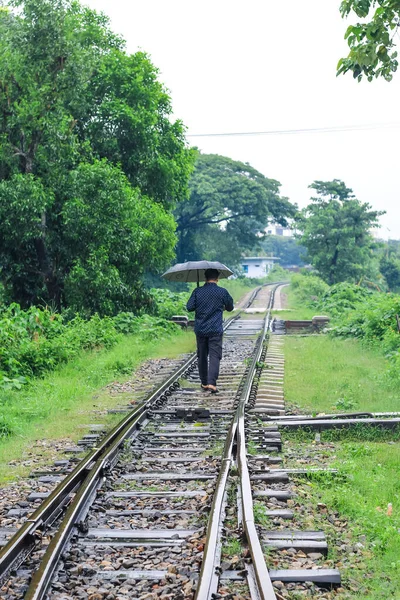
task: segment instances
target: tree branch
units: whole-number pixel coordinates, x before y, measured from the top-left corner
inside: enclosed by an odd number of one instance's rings
[[[204,206],[202,209],[194,213],[193,213],[185,218],[183,214],[181,217],[178,217],[177,222],[181,222],[187,220],[185,221],[189,222],[194,218],[199,215],[203,213],[209,208],[212,208],[209,206]]]
[[[196,222],[192,224],[188,223],[186,227],[178,226],[177,230],[179,231],[185,229],[191,228],[195,228],[201,225],[208,224],[217,224],[226,221],[228,222],[242,216],[249,216],[248,213],[238,213],[236,214],[228,217],[228,216],[223,217],[219,219],[215,220],[212,217],[209,219],[201,221],[196,221]]]

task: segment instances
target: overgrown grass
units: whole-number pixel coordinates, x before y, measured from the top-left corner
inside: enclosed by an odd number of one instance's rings
[[[242,297],[256,287],[255,284],[245,279],[234,279],[230,280],[220,280],[219,285],[224,288],[228,290],[234,300],[235,303],[239,301]]]
[[[285,378],[285,400],[311,412],[351,412],[358,411],[379,412],[399,410],[400,385],[387,376],[388,361],[376,351],[362,347],[358,340],[336,339],[321,335],[301,338],[285,337],[285,355],[286,359]]]
[[[144,341],[138,334],[125,336],[113,349],[81,353],[80,355],[44,378],[37,380],[28,387],[19,391],[12,390],[0,392],[0,401],[2,412],[0,423],[0,483],[19,475],[26,475],[31,469],[30,465],[20,466],[17,470],[8,464],[13,460],[27,460],[36,440],[66,438],[76,441],[83,433],[77,428],[84,423],[94,423],[99,420],[109,424],[122,417],[104,417],[104,413],[107,408],[131,399],[133,394],[114,397],[101,388],[111,381],[125,381],[131,377],[134,370],[146,359],[160,357],[174,357],[182,353],[194,351],[195,339],[193,333],[178,331],[167,339],[149,340]]]
[[[266,526],[270,523],[270,520],[266,512],[266,508],[264,503],[259,501],[255,501],[253,505],[253,508],[254,520],[257,525]]]
[[[339,472],[338,476],[321,477],[311,477],[308,481],[307,485],[311,492],[311,497],[316,512],[318,503],[326,504],[330,515],[335,511],[349,522],[349,531],[343,531],[343,542],[350,545],[361,544],[357,558],[344,561],[339,566],[342,575],[344,588],[356,586],[360,591],[346,592],[343,598],[374,600],[399,599],[400,571],[400,480],[398,476],[398,467],[400,460],[400,447],[398,443],[390,445],[383,443],[342,442],[335,444],[335,461],[329,465],[337,468]],[[331,545],[330,558],[335,559],[335,547]],[[321,440],[326,441],[328,432],[322,432]]]
[[[310,474],[305,484],[311,492],[311,499],[314,506],[310,513],[317,512],[317,503],[327,506],[327,519],[335,513],[348,521],[348,528],[342,531],[342,543],[348,545],[342,562],[336,565],[341,570],[345,592],[337,598],[373,600],[399,600],[400,568],[400,480],[398,476],[400,457],[400,431],[381,430],[361,425],[351,429],[322,431],[320,440],[334,445],[333,461],[328,465],[339,470],[338,474],[320,473]],[[397,411],[400,386],[388,373],[389,361],[384,357],[380,348],[366,348],[356,339],[340,339],[324,336],[297,338],[288,336],[285,340],[285,396],[287,401],[311,412],[346,412],[365,411],[372,412]],[[304,456],[316,433],[311,431],[283,431],[283,438],[300,447],[299,457]],[[330,544],[329,559],[337,560],[335,544]],[[354,544],[361,544],[351,558],[347,557]],[[294,297],[289,295],[289,300],[298,311]]]

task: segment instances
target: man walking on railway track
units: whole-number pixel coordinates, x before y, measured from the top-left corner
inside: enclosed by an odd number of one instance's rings
[[[190,312],[195,311],[195,329],[197,345],[198,366],[202,389],[214,393],[219,392],[216,386],[219,373],[220,361],[222,357],[223,317],[223,310],[232,311],[234,307],[233,299],[227,290],[218,286],[219,272],[215,269],[206,269],[205,274],[206,282],[203,287],[198,287],[193,291],[186,308]]]

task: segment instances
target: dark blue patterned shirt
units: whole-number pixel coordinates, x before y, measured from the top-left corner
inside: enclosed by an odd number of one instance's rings
[[[223,331],[223,310],[232,311],[234,306],[233,299],[225,288],[221,288],[215,283],[206,283],[203,287],[195,288],[187,304],[187,308],[188,312],[195,311],[195,333],[203,336],[222,335]]]

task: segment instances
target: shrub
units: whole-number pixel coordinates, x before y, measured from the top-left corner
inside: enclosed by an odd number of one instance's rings
[[[323,294],[317,307],[333,316],[339,315],[355,308],[369,299],[374,292],[367,289],[348,282],[342,282],[329,287]]]
[[[121,313],[112,319],[113,320],[116,330],[125,334],[131,334],[140,333],[144,339],[155,339],[167,335],[171,335],[177,331],[177,325],[174,323],[163,318],[159,318],[148,315],[136,316],[132,313]]]
[[[150,309],[153,314],[167,319],[174,315],[183,315],[187,314],[186,305],[190,295],[188,292],[174,292],[168,289],[162,288],[154,288],[150,290],[150,295],[152,300],[152,304]]]
[[[317,307],[319,302],[324,294],[329,290],[329,286],[321,279],[314,275],[296,274],[291,277],[291,286],[299,302],[312,308]]]
[[[70,320],[64,319],[63,315],[55,313],[47,308],[41,309],[33,307],[24,312],[16,303],[0,312],[0,389],[19,389],[33,377],[41,376],[47,371],[54,369],[58,364],[66,362],[83,350],[94,350],[102,348],[109,348],[116,344],[123,334],[137,333],[144,339],[155,339],[159,337],[171,335],[176,329],[176,325],[162,318],[146,315],[136,316],[132,313],[121,313],[114,318],[95,315],[86,321],[78,315]]]
[[[371,343],[384,342],[384,346],[392,348],[398,344],[393,341],[399,339],[398,347],[400,344],[400,336],[397,332],[397,325],[396,314],[400,314],[400,295],[380,294],[376,293],[371,295],[368,299],[357,307],[357,309],[350,313],[342,325],[334,329],[334,333],[337,335],[358,337]]]
[[[292,275],[292,273],[279,265],[275,265],[269,273],[266,278],[267,283],[268,282],[274,282],[287,281],[291,279]]]

